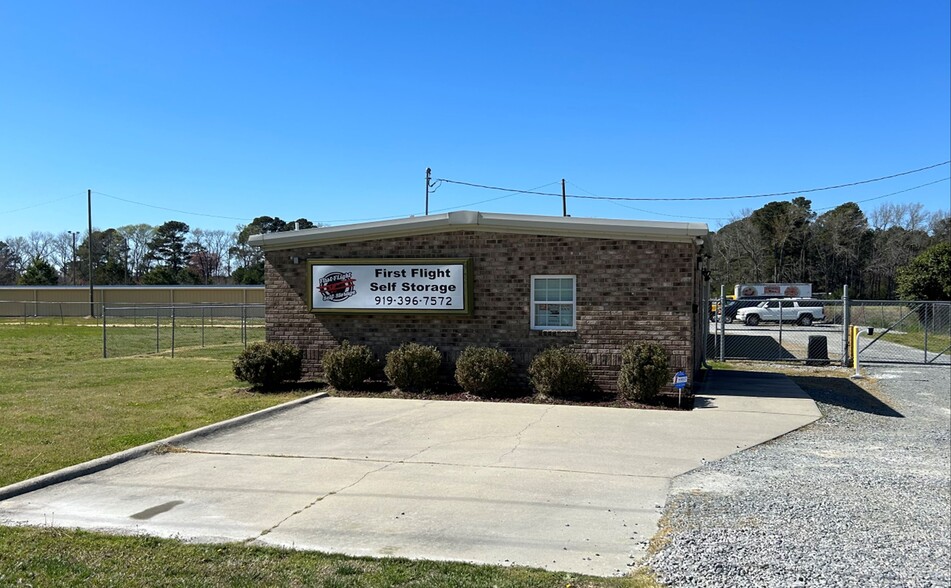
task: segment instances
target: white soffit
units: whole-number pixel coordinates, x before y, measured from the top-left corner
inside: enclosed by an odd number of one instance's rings
[[[253,235],[249,239],[249,243],[269,251],[327,244],[334,244],[459,231],[467,231],[590,238],[679,242],[694,242],[697,237],[705,238],[709,232],[706,223],[693,223],[564,217],[456,211],[442,214],[374,222]]]

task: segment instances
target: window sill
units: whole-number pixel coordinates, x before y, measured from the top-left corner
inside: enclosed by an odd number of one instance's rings
[[[538,333],[542,335],[552,336],[563,335],[577,335],[577,329],[555,329],[537,328],[533,328],[532,332]]]

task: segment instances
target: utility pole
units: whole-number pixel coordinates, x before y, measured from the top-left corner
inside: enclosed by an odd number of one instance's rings
[[[71,235],[72,243],[72,252],[71,275],[71,281],[72,285],[76,286],[76,238],[79,233],[78,231],[66,231]]]
[[[567,217],[566,200],[566,185],[565,178],[561,180],[562,193],[563,213],[563,217]]]
[[[94,298],[94,286],[93,263],[93,238],[92,225],[91,202],[91,189],[87,189],[88,233],[88,238],[87,243],[88,247],[89,267],[89,290],[90,312],[90,317],[95,317]]]
[[[426,172],[425,185],[425,215],[429,215],[429,197],[431,181],[431,168],[427,167]]]

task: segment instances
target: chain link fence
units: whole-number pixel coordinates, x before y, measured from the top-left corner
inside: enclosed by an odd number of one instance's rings
[[[76,302],[20,301],[0,300],[0,321],[9,322],[18,322],[25,324],[32,322],[65,324],[67,319],[87,318],[99,322],[102,315],[102,303]]]
[[[707,349],[707,359],[722,361],[736,360],[809,362],[818,365],[833,363],[844,364],[848,352],[847,333],[844,322],[845,308],[843,302],[838,300],[813,301],[808,311],[779,305],[776,309],[761,309],[756,306],[747,307],[747,312],[729,317],[730,308],[727,304],[727,313],[721,312],[716,304],[712,322],[708,322]],[[757,304],[767,304],[764,300]],[[809,319],[802,318],[808,314]]]
[[[852,326],[862,327],[857,349],[861,363],[892,363],[951,364],[951,302],[922,302],[849,300],[846,294],[841,300],[742,300],[712,299],[708,305],[710,316],[704,341],[706,359],[714,361],[740,360],[744,361],[795,362],[817,365],[852,365],[856,351],[852,339]],[[873,329],[872,335],[867,335],[869,326]]]
[[[871,363],[951,364],[951,302],[911,302],[856,300],[850,302],[852,323],[865,329],[872,327],[872,335],[862,335],[859,339],[857,351],[862,364]]]
[[[140,305],[104,306],[102,314],[102,336],[103,357],[115,357],[136,355],[169,353],[173,358],[176,354],[189,353],[198,353],[217,348],[232,348],[239,345],[246,347],[249,342],[263,341],[265,337],[264,304],[222,305]]]

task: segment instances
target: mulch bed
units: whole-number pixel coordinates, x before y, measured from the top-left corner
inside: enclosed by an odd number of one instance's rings
[[[603,393],[568,399],[542,398],[523,392],[516,392],[511,395],[492,397],[484,397],[473,395],[457,389],[424,393],[405,392],[401,390],[392,388],[385,382],[369,382],[363,390],[355,391],[343,391],[327,387],[326,391],[331,395],[338,397],[360,397],[472,402],[517,403],[553,405],[586,406],[659,410],[692,410],[695,396],[691,393],[684,393],[678,409],[678,395],[674,393],[661,393],[656,404],[645,404],[617,398],[614,394]]]

